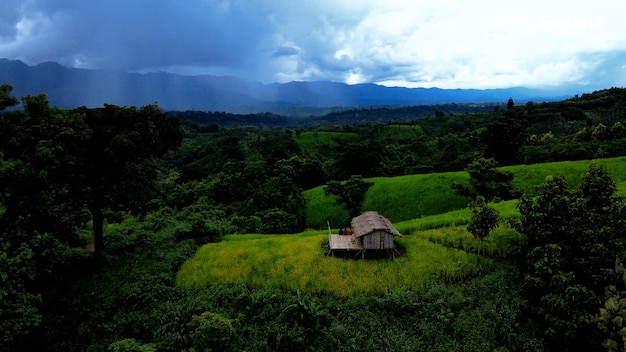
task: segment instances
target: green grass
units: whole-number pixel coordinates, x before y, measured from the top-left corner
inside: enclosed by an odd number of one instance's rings
[[[293,137],[302,150],[304,156],[311,158],[317,158],[330,148],[334,148],[340,145],[340,143],[351,143],[359,136],[355,133],[339,132],[304,132]]]
[[[569,186],[577,189],[581,184],[583,177],[592,163],[603,165],[612,177],[614,181],[618,183],[626,181],[626,157],[611,158],[579,161],[571,161],[526,165],[511,166],[502,168],[513,173],[515,177],[513,184],[517,188],[528,194],[536,194],[536,186],[544,183],[547,176],[564,176],[568,182]]]
[[[458,248],[471,253],[485,254],[491,257],[501,258],[505,258],[515,244],[515,241],[521,238],[521,235],[514,229],[509,226],[501,225],[491,231],[488,237],[483,241],[477,239],[472,234],[468,232],[465,226],[455,226],[414,232],[412,236],[427,239],[432,242],[444,246],[454,248]]]
[[[434,174],[411,175],[389,178],[378,178],[366,179],[375,183],[367,193],[363,206],[363,211],[374,210],[385,216],[395,223],[449,212],[465,208],[471,199],[467,197],[462,197],[454,193],[450,187],[451,182],[468,184],[469,176],[466,171]],[[602,164],[612,176],[617,183],[626,181],[626,157],[585,161],[563,162],[514,166],[501,168],[514,173],[514,187],[530,195],[536,194],[537,185],[543,184],[548,175],[565,177],[571,187],[580,187],[581,180],[591,163]],[[334,228],[346,226],[349,219],[347,212],[341,207],[334,204],[334,197],[326,197],[323,191],[324,185],[316,188],[305,191],[304,196],[307,201],[307,227],[320,229],[325,228],[328,220]],[[451,214],[450,224],[463,224],[454,220],[455,215]],[[514,207],[506,209],[509,214]]]
[[[408,139],[413,138],[419,133],[423,131],[421,125],[404,125],[390,124],[392,125],[387,125],[381,129],[381,136],[385,138],[400,139]]]
[[[307,204],[307,217],[306,221],[307,227],[321,229],[326,228],[328,223],[334,228],[338,228],[343,226],[347,226],[347,219],[349,219],[349,214],[345,208],[334,204],[336,197],[332,196],[327,197],[324,193],[324,187],[318,187],[305,191],[304,194]]]
[[[466,206],[466,208],[445,213],[395,223],[394,226],[402,233],[430,239],[433,242],[475,252],[479,250],[495,256],[503,256],[509,247],[509,243],[503,239],[502,233],[508,234],[505,238],[516,232],[508,226],[501,225],[491,233],[487,241],[483,242],[474,239],[470,233],[466,231],[464,225],[468,224],[471,218],[471,211]],[[500,215],[500,223],[503,224],[508,220],[520,218],[520,214],[517,208],[517,200],[510,200],[497,203],[490,203],[489,206],[495,209]],[[454,233],[454,241],[450,242],[450,233]],[[446,236],[434,235],[443,231]],[[495,235],[498,239],[492,238],[496,233],[501,235]],[[490,246],[485,244],[493,242]]]
[[[429,215],[439,214],[464,207],[469,203],[467,197],[460,196],[454,193],[449,184],[455,182],[461,182],[465,177],[464,173],[458,172],[444,173],[403,176],[389,178],[379,178],[367,179],[375,183],[368,192],[363,205],[363,210],[375,210],[389,218],[393,222]]]
[[[521,235],[509,227],[502,224],[491,232],[485,241],[477,241],[465,228],[472,215],[466,206],[468,200],[452,193],[449,183],[468,177],[464,172],[451,173],[371,179],[376,183],[368,193],[364,208],[376,210],[391,218],[398,230],[406,236],[395,240],[406,251],[401,258],[376,260],[356,260],[326,257],[322,247],[327,240],[326,230],[313,230],[293,235],[228,235],[222,242],[203,245],[193,257],[185,262],[177,276],[177,284],[184,287],[200,289],[214,284],[243,285],[250,287],[269,287],[344,297],[363,294],[382,294],[406,290],[419,291],[435,282],[464,280],[494,268],[494,258],[504,258]],[[519,166],[505,168],[515,173],[518,186],[533,195],[537,184],[542,184],[548,175],[564,175],[573,187],[577,187],[591,161],[583,161]],[[305,192],[309,205],[309,215],[318,214],[317,222],[325,224],[326,220],[336,221],[347,213],[333,204],[333,199],[324,196],[322,187]],[[618,192],[626,194],[626,157],[595,161],[603,164],[618,183]],[[489,204],[500,213],[501,223],[520,217],[516,200]],[[459,207],[455,210],[444,211],[451,207]]]
[[[363,211],[374,210],[385,216],[394,222],[417,218],[425,216],[438,214],[465,207],[470,199],[455,194],[449,186],[452,182],[461,182],[467,178],[466,173],[460,172],[446,173],[402,176],[390,178],[378,178],[366,179],[375,183],[368,191],[363,206]],[[348,225],[349,217],[344,208],[336,205],[334,197],[325,197],[323,189],[324,185],[304,192],[304,196],[307,201],[307,226],[320,229],[325,227],[328,220],[334,228]]]
[[[419,291],[435,281],[455,281],[478,275],[493,266],[493,262],[490,258],[479,257],[459,249],[445,247],[420,236],[407,236],[396,241],[407,250],[403,257],[394,259],[364,260],[353,260],[325,256],[322,246],[327,241],[327,235],[315,231],[300,234],[284,236],[230,235],[223,242],[204,245],[193,257],[185,262],[177,276],[177,285],[190,288],[202,288],[212,284],[232,284],[253,287],[273,287],[294,291],[299,290],[307,292],[336,295],[344,297],[361,294],[382,294],[407,290]]]

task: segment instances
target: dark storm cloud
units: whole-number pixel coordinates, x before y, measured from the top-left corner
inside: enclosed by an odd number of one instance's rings
[[[490,0],[430,2],[407,0],[318,0],[312,1],[272,0],[0,0],[0,57],[21,60],[31,65],[50,60],[74,67],[145,72],[161,70],[186,74],[227,74],[264,82],[300,80],[328,80],[352,83],[372,82],[389,85],[453,88],[485,88],[614,82],[622,86],[626,83],[620,50],[626,46],[626,26],[621,16],[626,5],[614,0],[600,0],[580,6],[569,6],[537,0],[509,4],[494,8]],[[499,13],[516,13],[513,18]]]
[[[131,70],[146,70],[160,67],[193,65],[200,66],[236,67],[245,65],[257,48],[260,40],[267,35],[267,20],[257,14],[246,2],[208,1],[150,1],[146,0],[68,1],[26,1],[26,3],[9,0],[3,7],[14,9],[11,15],[2,15],[2,28],[9,34],[3,37],[4,45],[12,45],[13,55],[22,56],[28,61],[56,61],[74,66]],[[23,26],[22,39],[15,26]]]
[[[9,40],[17,35],[17,30],[15,24],[19,21],[20,17],[20,10],[18,6],[10,1],[0,3],[0,44],[7,40]]]

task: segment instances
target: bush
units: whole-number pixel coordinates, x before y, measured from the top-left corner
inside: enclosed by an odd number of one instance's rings
[[[236,330],[237,321],[225,317],[216,313],[210,312],[205,312],[198,316],[194,316],[188,326],[191,330],[190,336],[193,346],[190,350],[191,352],[220,351],[225,351],[230,350],[229,346],[236,337],[237,329]]]
[[[175,231],[175,237],[178,241],[186,239],[192,239],[200,244],[221,241],[225,233],[225,227],[222,221],[217,220],[205,219],[200,214],[193,214],[188,218],[189,227],[183,226],[178,227]]]
[[[108,351],[111,352],[156,352],[157,350],[153,344],[142,344],[138,343],[135,339],[129,338],[131,339],[126,339],[114,342],[109,347]]]

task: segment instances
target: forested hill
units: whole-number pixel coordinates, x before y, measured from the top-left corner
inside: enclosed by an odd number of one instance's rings
[[[219,126],[234,126],[238,125],[301,128],[316,126],[341,125],[354,125],[372,123],[410,123],[422,118],[433,117],[438,119],[437,124],[446,129],[449,123],[469,114],[482,113],[473,117],[491,119],[502,115],[508,108],[506,99],[501,101],[481,104],[471,103],[459,104],[455,103],[431,105],[390,106],[382,107],[310,109],[300,110],[296,115],[286,115],[267,112],[250,114],[241,114],[218,111],[211,112],[194,110],[169,112],[184,120],[200,124],[215,124]],[[534,102],[530,101],[515,105],[515,110],[508,113],[523,118],[538,128],[555,133],[566,132],[597,120],[605,124],[616,121],[624,115],[626,89],[612,88],[574,96],[554,102]],[[517,97],[510,97],[515,104]]]
[[[192,110],[169,112],[181,119],[199,124],[215,124],[219,126],[235,126],[242,125],[262,127],[266,126],[296,128],[304,128],[337,124],[351,125],[373,123],[408,122],[431,116],[440,116],[493,111],[499,108],[499,104],[495,103],[473,104],[460,104],[452,103],[448,104],[389,107],[349,108],[306,109],[295,115],[284,115],[267,112],[250,114],[241,114],[222,112],[211,112]]]
[[[348,85],[343,83],[322,81],[314,82],[295,82],[268,84],[247,81],[243,78],[208,76],[210,75],[186,76],[161,72],[142,74],[117,71],[90,70],[69,68],[50,62],[29,66],[19,61],[0,59],[0,82],[13,86],[16,96],[34,95],[45,92],[53,106],[72,108],[78,106],[97,107],[104,103],[126,106],[139,106],[157,102],[165,110],[180,110],[225,111],[235,113],[257,113],[266,111],[290,115],[306,109],[320,109],[336,107],[352,107],[406,105],[426,105],[456,103],[481,103],[505,100],[512,95],[519,100],[554,100],[571,95],[579,89],[568,87],[546,90],[519,88],[495,89],[490,90],[387,87],[373,84]]]
[[[157,103],[134,108],[109,105],[66,109],[52,106],[44,94],[23,97],[21,106],[10,85],[0,85],[0,278],[0,351],[261,351],[326,350],[602,351],[603,341],[622,341],[620,333],[606,324],[626,320],[624,309],[610,311],[597,321],[591,319],[606,302],[624,302],[623,266],[614,259],[626,257],[625,209],[608,172],[599,167],[571,169],[571,162],[540,167],[528,179],[546,181],[543,191],[518,199],[520,222],[501,221],[498,237],[476,237],[479,247],[468,246],[466,227],[443,229],[438,235],[405,233],[416,240],[403,259],[417,258],[435,271],[426,275],[409,261],[394,261],[411,285],[397,281],[400,291],[338,299],[310,289],[311,265],[304,267],[301,258],[314,256],[325,261],[344,260],[325,256],[321,242],[291,242],[295,234],[314,227],[317,238],[324,240],[329,219],[321,210],[344,208],[332,225],[349,224],[352,212],[375,209],[394,219],[414,219],[464,207],[474,199],[481,209],[488,207],[484,200],[517,198],[513,175],[495,166],[541,163],[546,161],[603,159],[626,155],[626,89],[612,88],[551,103],[518,102],[514,99],[477,111],[448,110],[447,106],[342,110],[320,117],[319,124],[286,127],[280,123],[291,118],[270,114],[253,115],[249,120],[275,121],[271,128],[254,126],[237,114],[238,124],[229,124],[230,113],[202,113],[210,118],[184,121],[162,111]],[[224,240],[240,248],[221,256],[209,254],[218,269],[242,276],[226,283],[213,280],[201,266],[193,266],[188,279],[204,285],[199,289],[177,284],[177,272],[201,245]],[[321,266],[329,284],[342,283],[342,276],[366,272],[384,278],[390,260],[371,261],[355,270],[335,271],[340,265]],[[302,286],[294,292],[268,281],[267,272],[274,271],[296,275],[294,282]],[[274,241],[248,241],[280,233],[295,261],[278,254]],[[253,246],[263,265],[237,271],[229,263],[246,261]],[[569,189],[562,171],[579,178],[580,189]],[[613,171],[623,175],[623,158],[615,158]],[[415,205],[410,214],[398,215],[399,210],[409,201]],[[479,248],[502,244],[501,251],[488,252]],[[514,177],[529,175],[531,168],[520,167]],[[439,254],[434,257],[422,256],[424,248]],[[439,224],[457,223],[444,215]],[[603,296],[612,286],[614,299]],[[442,174],[438,171],[468,171]]]

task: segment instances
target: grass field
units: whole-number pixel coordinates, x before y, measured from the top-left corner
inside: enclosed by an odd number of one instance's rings
[[[381,128],[381,136],[385,138],[398,139],[405,139],[414,138],[417,134],[422,133],[423,129],[420,125],[403,125],[391,124],[385,126]]]
[[[411,212],[428,211],[439,214],[416,216],[402,221],[394,220],[395,227],[406,236],[395,240],[405,254],[397,259],[356,260],[327,257],[323,248],[327,238],[327,230],[314,230],[292,235],[228,235],[222,242],[203,245],[193,257],[185,262],[177,276],[177,284],[188,288],[202,288],[212,284],[243,285],[250,287],[274,287],[294,291],[298,290],[344,297],[363,294],[382,294],[407,290],[418,291],[434,282],[463,280],[491,270],[494,266],[494,260],[502,260],[515,241],[522,236],[505,224],[506,220],[520,217],[515,200],[489,204],[500,213],[501,225],[492,231],[485,241],[477,241],[465,228],[471,216],[466,200],[453,194],[449,188],[450,182],[467,176],[462,172],[372,179],[375,183],[368,194],[365,208],[377,210],[382,214],[397,219],[410,216]],[[506,169],[515,173],[517,186],[532,194],[536,185],[544,183],[546,175],[564,175],[572,186],[578,186],[590,163],[586,161],[510,167]],[[600,160],[618,183],[618,192],[626,195],[626,158]],[[311,212],[327,213],[335,208],[331,199],[324,196],[322,187],[306,192]],[[445,207],[437,204],[449,202],[460,209],[444,212]],[[403,209],[403,204],[411,210]]]
[[[304,155],[305,156],[311,158],[318,158],[320,154],[329,148],[337,147],[342,143],[351,143],[359,136],[355,133],[337,132],[304,132],[293,137],[300,147]]]
[[[578,188],[582,181],[583,177],[592,163],[603,165],[612,177],[615,182],[620,183],[626,180],[626,157],[619,157],[615,158],[611,158],[590,160],[557,162],[538,164],[513,166],[500,168],[511,172],[516,176],[513,183],[516,188],[528,194],[534,194],[536,190],[536,186],[544,183],[546,176],[550,175],[555,176],[564,176],[567,180],[569,185],[574,188]]]
[[[464,182],[467,178],[464,172],[400,176],[391,178],[373,178],[367,180],[375,183],[367,193],[363,206],[363,211],[374,210],[379,212],[394,222],[417,218],[425,216],[438,214],[465,207],[470,199],[455,194],[449,186],[452,182]],[[324,185],[304,192],[304,196],[307,201],[307,226],[320,229],[326,227],[327,221],[335,228],[348,225],[349,217],[347,212],[341,207],[335,205],[335,196],[325,197],[324,192]]]
[[[396,240],[406,251],[405,255],[395,259],[359,260],[345,259],[325,256],[322,246],[327,241],[327,235],[315,231],[301,234],[276,236],[236,235],[227,236],[223,242],[204,245],[194,257],[185,262],[177,276],[177,284],[185,287],[202,288],[212,284],[233,284],[254,287],[275,287],[294,291],[298,290],[340,296],[350,296],[360,294],[381,294],[406,290],[419,291],[434,281],[455,281],[478,275],[492,268],[494,260],[484,257],[480,257],[460,249],[451,248],[437,244],[422,236],[409,236]]]
[[[363,205],[363,211],[374,210],[389,218],[394,223],[453,211],[465,208],[471,199],[455,194],[449,186],[453,182],[468,184],[469,176],[466,171],[434,174],[412,175],[389,178],[374,178],[366,180],[374,182],[374,186],[369,189]],[[579,187],[583,176],[591,163],[602,164],[612,176],[617,183],[626,181],[626,157],[585,161],[563,162],[515,166],[502,168],[515,174],[513,186],[529,195],[536,195],[536,186],[545,183],[546,176],[564,176],[572,187]],[[334,204],[335,197],[325,197],[323,189],[325,185],[305,191],[304,195],[307,201],[307,227],[319,229],[325,228],[328,220],[334,228],[348,225],[349,215],[343,208]]]

